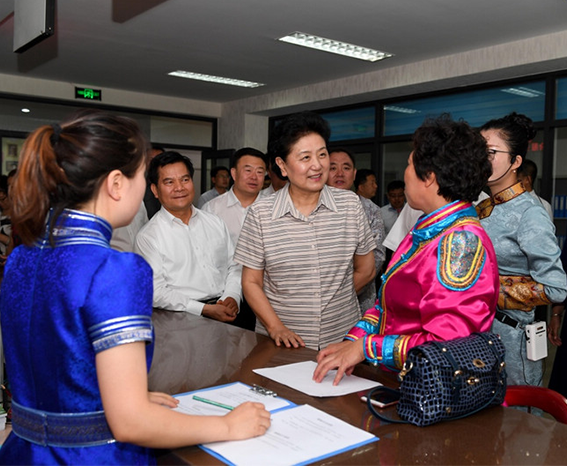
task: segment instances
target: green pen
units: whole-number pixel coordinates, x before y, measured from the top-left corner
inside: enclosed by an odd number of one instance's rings
[[[229,410],[234,410],[235,408],[231,406],[224,404],[205,398],[204,398],[194,395],[193,398],[194,400],[209,404],[215,406]]]

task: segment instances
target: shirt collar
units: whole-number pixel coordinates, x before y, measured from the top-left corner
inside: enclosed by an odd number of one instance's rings
[[[275,197],[274,206],[272,214],[272,220],[283,217],[288,213],[294,217],[299,219],[303,219],[305,218],[296,208],[289,193],[289,183],[275,193]],[[324,185],[320,193],[319,199],[314,211],[315,212],[322,206],[334,212],[339,212],[333,196],[331,188],[326,185]]]
[[[241,202],[240,201],[235,194],[233,190],[233,186],[227,193],[227,207],[232,207],[232,206],[237,204],[241,206],[242,206]],[[256,202],[259,198],[260,199],[261,195],[259,192],[252,204]]]
[[[163,205],[158,213],[163,216],[164,220],[168,222],[175,222],[180,224],[185,225],[183,221],[169,212]],[[196,206],[192,205],[191,204],[192,213],[189,222],[190,223],[193,218],[199,215],[200,210],[194,207]]]
[[[231,187],[227,194],[227,207],[230,207],[237,204],[240,204],[240,202],[234,193],[233,188],[234,187]]]
[[[412,231],[414,242],[419,242],[430,239],[436,236],[454,223],[457,219],[465,217],[477,217],[475,209],[470,202],[457,200],[446,205],[429,214],[420,217]]]

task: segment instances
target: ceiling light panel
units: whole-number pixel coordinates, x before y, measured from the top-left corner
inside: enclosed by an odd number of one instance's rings
[[[387,58],[392,57],[393,54],[372,49],[347,43],[299,32],[295,32],[278,39],[280,41],[331,53],[349,57],[373,62]]]
[[[235,86],[250,88],[254,88],[263,86],[266,84],[254,82],[241,80],[198,73],[179,70],[171,72],[167,75],[190,79],[203,81]]]
[[[421,112],[415,109],[408,108],[396,106],[392,106],[388,105],[389,106],[384,106],[384,110],[388,111],[392,111],[400,113],[409,114],[421,113]]]
[[[542,92],[525,87],[511,87],[506,89],[502,89],[501,91],[507,93],[520,96],[530,98],[541,97],[545,94]]]

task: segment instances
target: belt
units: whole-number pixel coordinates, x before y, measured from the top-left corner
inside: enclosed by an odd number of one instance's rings
[[[53,413],[25,407],[12,400],[12,429],[17,436],[33,443],[45,446],[64,447],[84,447],[107,444],[115,442],[107,422],[103,411],[80,413]]]
[[[524,328],[524,325],[509,316],[502,312],[497,310],[495,316],[496,319],[505,324],[510,326],[511,327],[516,329],[519,328]]]

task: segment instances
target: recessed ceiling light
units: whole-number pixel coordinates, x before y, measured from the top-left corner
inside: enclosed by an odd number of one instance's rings
[[[254,82],[215,76],[179,70],[172,72],[168,73],[168,75],[173,76],[216,83],[236,86],[250,88],[254,88],[264,86],[265,84]]]
[[[21,111],[23,113],[30,113],[30,109],[26,108],[22,108]]]
[[[394,56],[393,54],[334,40],[299,32],[294,32],[277,40],[289,43],[345,56],[373,62]]]
[[[545,94],[543,92],[524,87],[510,87],[512,88],[502,89],[502,92],[510,93],[511,94],[529,98],[541,97]]]
[[[422,113],[419,111],[414,109],[396,106],[391,106],[387,105],[389,106],[384,106],[384,110],[397,112],[402,113],[409,114]]]

